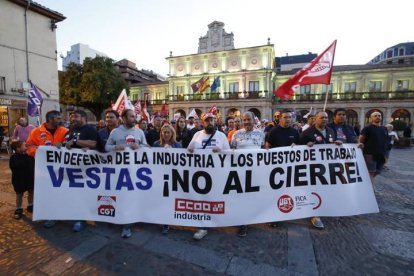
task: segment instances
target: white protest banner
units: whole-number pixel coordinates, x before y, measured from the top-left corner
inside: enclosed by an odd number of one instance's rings
[[[34,220],[54,219],[59,220],[82,220],[103,221],[119,224],[142,222],[162,224],[205,227],[229,226],[288,220],[316,216],[346,216],[378,212],[378,207],[362,153],[355,145],[345,144],[341,146],[331,145],[300,146],[279,148],[270,150],[232,150],[215,153],[209,150],[197,150],[192,154],[183,149],[161,148],[141,148],[135,151],[129,150],[107,153],[103,153],[45,146],[38,149],[36,155],[35,200]]]

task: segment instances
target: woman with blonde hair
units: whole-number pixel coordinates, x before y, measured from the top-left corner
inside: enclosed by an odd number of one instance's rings
[[[176,133],[174,129],[171,125],[167,124],[165,124],[161,127],[160,134],[160,140],[154,142],[153,147],[175,148],[182,148],[181,144],[180,143],[176,141]],[[162,232],[163,235],[167,235],[169,231],[169,225],[163,225]]]
[[[176,133],[174,129],[171,125],[168,124],[164,124],[161,128],[160,133],[160,140],[154,142],[153,147],[165,147],[178,148],[182,148],[182,145],[176,141]]]

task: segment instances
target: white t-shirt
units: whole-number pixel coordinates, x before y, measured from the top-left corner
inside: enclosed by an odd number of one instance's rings
[[[221,131],[216,131],[212,139],[211,139],[206,147],[206,149],[211,149],[215,147],[217,147],[221,149],[222,150],[230,149],[230,147],[227,138],[224,133],[220,132]],[[201,130],[197,132],[196,132],[193,137],[190,143],[189,144],[188,148],[198,149],[202,149],[207,141],[211,135],[212,134],[206,134],[205,130]]]
[[[398,141],[399,139],[397,133],[394,131],[389,132],[388,134],[390,137],[390,142],[393,146],[394,142],[394,141]]]
[[[252,129],[254,130],[248,132],[244,129],[239,129],[241,130],[236,131],[232,138],[231,145],[236,148],[239,149],[256,149],[261,148],[261,147],[264,143],[265,137],[264,133],[259,129]]]
[[[302,132],[309,128],[311,126],[308,124],[304,124],[306,125],[302,126],[302,130],[301,128]]]

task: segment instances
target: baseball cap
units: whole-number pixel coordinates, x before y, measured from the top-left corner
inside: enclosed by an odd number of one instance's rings
[[[215,118],[215,115],[212,113],[205,113],[202,118],[204,120],[205,120],[209,118]]]

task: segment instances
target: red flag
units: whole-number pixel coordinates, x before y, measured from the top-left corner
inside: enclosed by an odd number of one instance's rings
[[[204,83],[206,79],[207,78],[203,77],[201,79],[191,85],[193,92],[194,93],[198,91],[199,91],[200,88],[203,87]]]
[[[274,95],[282,99],[286,100],[292,97],[300,85],[315,84],[330,84],[336,45],[336,39],[325,51],[314,59],[308,64],[285,82],[275,91],[274,90]]]
[[[134,105],[134,110],[137,115],[141,114],[141,105],[140,100],[137,100],[135,104]]]
[[[168,113],[165,102],[164,102],[162,106],[161,113],[160,111],[162,117],[168,116]]]
[[[147,102],[145,99],[143,108],[141,112],[142,121],[143,120],[144,120],[148,122],[149,122],[150,116],[147,110]]]
[[[213,105],[209,110],[207,113],[211,113],[215,115],[217,115],[218,110],[216,105]]]
[[[115,103],[112,107],[112,109],[116,111],[121,115],[124,110],[127,109],[134,110],[134,107],[129,100],[125,89],[123,89],[116,102]]]
[[[208,76],[207,79],[206,77],[203,83],[200,87],[199,89],[200,93],[202,93],[207,89],[210,87],[210,80]]]

